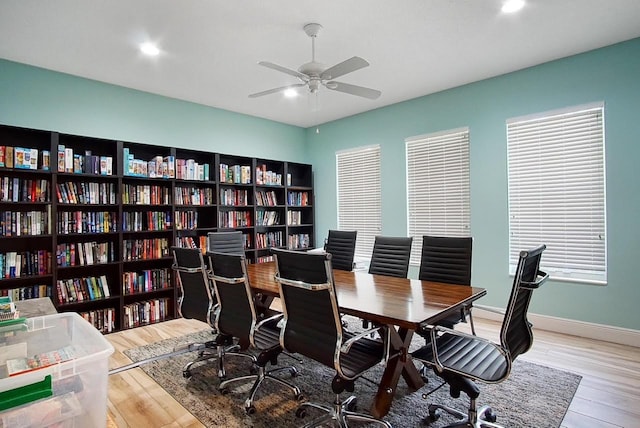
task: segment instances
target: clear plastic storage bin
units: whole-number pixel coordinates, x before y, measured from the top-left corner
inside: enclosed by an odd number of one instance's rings
[[[47,427],[106,427],[108,372],[108,359],[114,349],[101,333],[76,313],[60,313],[25,320],[21,323],[0,327],[0,428]],[[39,364],[45,367],[33,369]]]

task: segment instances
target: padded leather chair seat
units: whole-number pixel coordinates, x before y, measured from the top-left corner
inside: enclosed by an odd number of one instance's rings
[[[343,373],[349,377],[354,377],[379,363],[384,354],[384,344],[380,341],[365,339],[361,339],[353,344],[347,353],[341,353],[340,363]],[[345,341],[354,335],[346,333],[345,336]]]
[[[501,352],[499,348],[492,343],[480,340],[471,341],[464,337],[443,333],[437,340],[439,361],[450,370],[465,372],[488,383],[498,382],[504,379],[507,373],[508,367],[508,363],[505,355]],[[432,349],[431,346],[425,346],[411,354],[416,358],[422,360],[433,361]]]

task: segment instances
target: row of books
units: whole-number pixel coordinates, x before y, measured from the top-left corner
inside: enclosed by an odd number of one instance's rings
[[[76,278],[62,279],[58,279],[56,283],[58,302],[62,304],[89,301],[110,297],[110,292],[108,283],[105,274],[98,277],[93,276]]]
[[[125,176],[134,176],[152,178],[175,178],[175,156],[156,156],[148,161],[136,158],[129,148],[123,148],[123,172]]]
[[[19,236],[35,236],[43,234],[50,234],[51,232],[49,221],[50,215],[50,206],[44,211],[0,211],[0,236],[4,237]]]
[[[174,190],[174,200],[176,205],[192,205],[196,206],[215,205],[214,193],[212,188],[206,188],[190,187],[176,186]]]
[[[201,249],[203,253],[206,252],[207,246],[207,236],[199,236],[195,237],[187,236],[180,236],[176,238],[175,243],[176,246],[182,248],[186,248]]]
[[[35,148],[29,148],[9,146],[0,146],[0,167],[37,170],[37,169],[48,170],[50,169],[50,152],[47,150],[42,150],[39,155],[39,150]]]
[[[141,185],[123,184],[122,189],[122,200],[123,204],[148,205],[167,205],[171,204],[170,192],[170,188],[165,186],[151,185]]]
[[[229,165],[220,163],[219,168],[219,173],[220,183],[237,184],[251,184],[251,167],[247,165]]]
[[[198,226],[198,211],[177,211],[175,216],[176,230],[195,230]]]
[[[50,202],[50,193],[49,195],[50,184],[48,180],[44,179],[21,179],[17,177],[10,177],[4,176],[0,178],[0,202]]]
[[[138,302],[123,306],[124,314],[124,322],[123,329],[126,329],[148,324],[164,321],[170,312],[170,303],[168,298],[162,298],[158,299],[153,299],[142,302]]]
[[[91,150],[85,150],[84,154],[74,153],[74,149],[59,143],[57,155],[57,172],[85,174],[102,175],[113,176],[113,156],[93,155]]]
[[[56,184],[56,192],[58,203],[73,204],[117,204],[116,183],[78,182],[62,182]]]
[[[128,295],[138,293],[148,292],[157,290],[170,288],[171,284],[171,269],[167,268],[161,268],[132,272],[124,272],[122,282],[124,295]]]
[[[210,173],[210,163],[205,163],[201,164],[193,159],[176,159],[176,179],[187,180],[209,181]]]
[[[115,243],[111,242],[99,242],[94,241],[90,242],[64,243],[56,245],[56,263],[58,267],[81,266],[107,263],[116,261],[115,252]]]
[[[106,308],[104,309],[98,309],[89,311],[79,312],[80,317],[81,316],[98,330],[103,333],[112,333],[115,329],[115,325],[116,313],[115,308]]]
[[[251,212],[247,211],[220,211],[219,214],[219,227],[228,228],[249,227],[252,225],[251,216]]]
[[[122,230],[126,232],[139,231],[159,231],[170,230],[172,226],[172,215],[170,211],[163,212],[159,211],[148,211],[142,212],[138,211],[128,212],[123,212]]]
[[[255,195],[256,201],[256,205],[261,206],[277,206],[278,202],[277,197],[275,191],[257,191]]]
[[[258,210],[256,213],[256,225],[261,226],[271,226],[280,224],[280,213],[276,211],[266,211]]]
[[[17,278],[31,276],[51,274],[51,252],[44,250],[38,250],[34,251],[24,251],[18,252],[12,251],[4,253],[0,253],[0,272],[2,272],[4,278]]]
[[[288,236],[287,248],[292,249],[304,249],[309,248],[310,244],[310,238],[309,234],[293,234]]]
[[[43,297],[53,297],[53,287],[50,285],[40,284],[27,286],[9,289],[0,289],[0,295],[5,296],[10,296],[13,301],[26,300]]]
[[[59,211],[57,217],[56,230],[58,234],[91,233],[106,233],[118,231],[118,222],[116,213],[112,212],[80,211]]]
[[[264,164],[256,167],[256,185],[282,185],[282,174],[280,173],[269,170],[267,170],[267,166]]]
[[[170,256],[170,247],[169,240],[165,238],[156,238],[154,239],[129,239],[123,241],[123,261],[129,261],[146,260],[157,259]]]
[[[290,225],[299,225],[303,224],[303,213],[300,211],[287,211],[287,224]]]
[[[306,206],[310,205],[309,196],[309,192],[303,191],[305,192],[288,192],[287,198],[289,206]]]
[[[243,189],[230,189],[220,188],[220,204],[226,206],[248,206],[250,203],[247,190]]]
[[[283,235],[282,231],[275,232],[261,233],[256,234],[256,249],[263,249],[275,247],[280,247],[284,245]]]

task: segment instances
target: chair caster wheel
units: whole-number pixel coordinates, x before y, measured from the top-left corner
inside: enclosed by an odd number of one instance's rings
[[[431,423],[436,421],[440,419],[441,413],[440,409],[431,410],[430,408],[428,418],[427,417],[427,422]]]
[[[306,416],[307,412],[305,408],[304,407],[300,407],[296,410],[295,415],[298,418],[303,418]]]
[[[250,374],[254,375],[258,373],[258,369],[254,363],[250,368],[249,373],[250,371]]]
[[[184,370],[182,374],[184,378],[189,379],[192,375],[190,371],[191,370]]]
[[[487,408],[485,412],[484,413],[484,418],[482,418],[488,422],[495,423],[497,419],[495,412],[490,408]]]
[[[306,400],[306,398],[304,394],[300,393],[298,394],[297,394],[295,398],[298,402],[302,402]]]
[[[255,406],[251,405],[252,406],[245,407],[245,410],[246,414],[250,415],[255,413],[256,411],[256,410]]]
[[[219,390],[220,394],[223,395],[227,395],[229,392],[228,388],[223,388]]]
[[[353,412],[357,411],[358,406],[357,399],[353,399],[348,405],[346,409]]]
[[[297,377],[299,374],[298,370],[294,367],[291,367],[289,370],[291,377]]]

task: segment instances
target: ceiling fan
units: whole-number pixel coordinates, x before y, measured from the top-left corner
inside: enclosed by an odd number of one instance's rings
[[[260,61],[258,64],[271,69],[285,73],[298,78],[303,82],[259,92],[249,95],[250,99],[262,96],[285,91],[289,89],[304,87],[308,87],[310,93],[315,94],[322,85],[328,89],[362,97],[374,100],[380,96],[381,92],[377,90],[336,81],[334,79],[363,68],[370,65],[367,61],[359,57],[355,56],[331,67],[327,68],[321,63],[315,60],[315,39],[322,26],[316,23],[309,23],[304,26],[304,31],[312,39],[312,60],[300,66],[297,71],[266,61]]]

